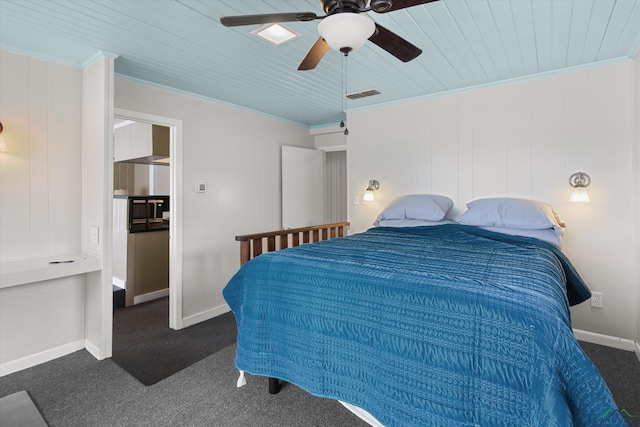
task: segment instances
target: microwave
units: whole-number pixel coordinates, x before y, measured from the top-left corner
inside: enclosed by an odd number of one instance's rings
[[[149,225],[164,222],[163,215],[165,212],[169,212],[169,196],[149,196],[147,197],[129,197],[129,230],[149,228]]]

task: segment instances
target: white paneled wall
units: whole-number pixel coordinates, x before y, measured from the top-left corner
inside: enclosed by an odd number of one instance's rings
[[[34,59],[0,50],[0,115],[4,128],[3,137],[9,149],[9,153],[0,153],[0,260],[6,260],[80,252],[81,193],[81,176],[82,70]]]
[[[568,224],[564,249],[592,289],[604,293],[605,305],[604,309],[593,309],[586,303],[572,309],[574,328],[631,340],[636,338],[638,301],[637,238],[638,217],[634,213],[634,194],[637,190],[632,163],[634,136],[632,61],[446,96],[349,113],[348,143],[349,197],[362,194],[369,179],[376,178],[382,183],[374,201],[366,206],[348,206],[353,233],[369,228],[381,208],[395,196],[411,193],[435,193],[450,196],[455,202],[457,215],[466,209],[465,204],[472,199],[493,196],[505,196],[538,199],[552,204]],[[568,177],[579,169],[589,173],[593,181],[589,189],[592,201],[589,205],[568,203],[570,192]]]
[[[10,152],[0,154],[0,261],[77,253],[81,251],[82,127],[82,70],[38,60],[0,50],[0,118],[4,127],[3,137]],[[84,276],[73,276],[0,289],[0,372],[17,369],[83,348],[85,336]]]

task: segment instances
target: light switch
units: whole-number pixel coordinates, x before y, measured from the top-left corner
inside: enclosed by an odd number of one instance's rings
[[[202,182],[198,182],[195,187],[195,191],[199,193],[205,193],[207,190],[207,184]]]
[[[93,226],[91,227],[90,228],[90,240],[92,244],[97,245],[99,244],[99,227]]]

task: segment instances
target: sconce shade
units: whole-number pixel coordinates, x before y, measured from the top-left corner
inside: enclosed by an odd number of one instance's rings
[[[366,201],[374,201],[375,199],[374,194],[373,192],[378,190],[380,186],[380,183],[376,180],[369,180],[369,185],[366,190],[363,196],[363,200]]]
[[[590,198],[586,188],[590,185],[591,179],[589,175],[585,173],[581,172],[576,172],[569,178],[569,182],[573,189],[570,199],[571,202],[590,202]]]
[[[358,50],[375,31],[375,23],[367,14],[361,13],[340,13],[328,16],[321,21],[318,26],[318,31],[320,35],[332,49],[340,51],[344,48],[348,48],[346,52]]]
[[[590,202],[589,194],[588,193],[585,187],[576,187],[578,188],[574,188],[570,197],[570,201],[573,202]]]

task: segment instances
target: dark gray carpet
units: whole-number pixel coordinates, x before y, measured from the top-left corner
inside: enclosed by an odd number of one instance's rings
[[[632,425],[636,425],[640,426],[640,362],[634,352],[621,350],[584,342],[580,342],[581,347],[593,362],[604,379],[612,393],[619,410],[624,410],[630,414],[638,417]]]
[[[112,360],[98,361],[83,350],[47,363],[0,378],[0,398],[26,389],[49,426],[168,426],[209,427],[264,426],[313,427],[344,426],[363,427],[367,425],[335,401],[315,397],[290,384],[285,384],[278,395],[268,395],[267,378],[247,376],[248,384],[241,388],[235,388],[238,373],[234,365],[235,343],[198,361],[147,388]],[[582,347],[600,371],[612,392],[619,409],[626,409],[629,414],[640,416],[640,363],[634,353],[581,342]],[[162,308],[160,315],[166,325],[168,311]],[[212,335],[208,329],[202,336]]]
[[[156,383],[195,363],[235,342],[237,331],[234,317],[230,312],[178,331],[170,329],[168,325],[168,297],[125,308],[116,309],[114,313],[112,359],[141,383],[148,386]]]
[[[313,427],[344,426],[363,427],[367,425],[333,400],[317,398],[290,384],[285,384],[278,395],[268,395],[267,378],[247,376],[248,384],[241,388],[235,388],[238,373],[234,366],[235,343],[148,388],[132,377],[111,360],[97,361],[90,354],[83,350],[47,363],[0,378],[0,397],[26,389],[49,426],[164,426],[211,427],[264,426]],[[619,407],[634,415],[638,415],[638,386],[640,382],[640,365],[634,353],[589,344],[581,343],[603,375],[613,393]]]
[[[278,395],[269,395],[267,378],[247,376],[248,384],[236,389],[238,373],[234,365],[235,343],[150,387],[144,386],[128,374],[110,359],[99,361],[83,350],[38,366],[0,378],[0,397],[22,390],[27,390],[50,427],[154,426],[211,427],[265,426],[312,427],[343,426],[363,427],[367,425],[336,401],[315,397],[292,385],[286,383]]]

